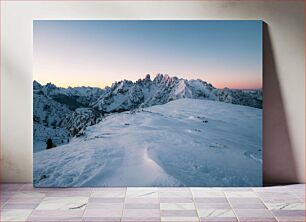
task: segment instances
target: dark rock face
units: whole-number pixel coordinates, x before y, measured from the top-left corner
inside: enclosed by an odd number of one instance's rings
[[[170,101],[182,98],[202,99],[206,99],[241,105],[249,106],[257,108],[262,108],[262,94],[261,90],[242,90],[223,88],[225,89],[217,89],[210,84],[202,80],[188,80],[161,74],[157,74],[153,81],[148,73],[144,79],[140,79],[134,83],[126,80],[116,82],[96,101],[90,104],[94,107],[105,112],[116,112],[120,110],[129,110],[140,107],[145,107],[164,104]]]
[[[188,80],[161,74],[157,74],[152,81],[149,74],[147,74],[144,79],[140,79],[135,82],[124,80],[113,83],[111,87],[107,87],[103,89],[92,87],[74,87],[62,88],[50,83],[42,85],[36,81],[33,82],[33,111],[34,133],[34,141],[38,141],[41,144],[45,144],[48,138],[52,139],[54,144],[64,143],[74,136],[81,136],[87,126],[91,126],[101,121],[105,113],[133,111],[134,109],[164,104],[174,100],[185,98],[212,100],[258,108],[262,109],[262,90],[241,90],[224,88],[220,89],[214,88],[211,84],[199,79],[195,80]]]

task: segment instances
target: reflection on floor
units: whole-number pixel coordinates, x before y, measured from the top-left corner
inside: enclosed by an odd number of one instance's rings
[[[274,221],[285,222],[305,221],[305,185],[301,184],[297,185],[257,188],[69,188],[65,189],[49,188],[33,188],[31,184],[1,184],[1,221],[102,221],[107,221],[111,222],[120,221],[150,221],[154,222],[161,221],[184,221],[188,222],[199,221],[237,221],[241,222],[247,221],[270,222]]]

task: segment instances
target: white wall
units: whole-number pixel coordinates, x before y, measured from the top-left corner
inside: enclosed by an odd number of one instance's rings
[[[181,1],[173,2],[154,1],[116,2],[98,1],[94,2],[84,1],[48,1],[44,2],[36,1],[1,1],[1,158],[1,177],[3,182],[31,182],[32,178],[32,41],[32,19],[207,19],[260,19],[266,22],[269,35],[265,37],[265,48],[264,99],[264,174],[266,183],[304,182],[305,168],[305,79],[304,70],[305,65],[304,34],[304,1],[287,1],[223,1]]]

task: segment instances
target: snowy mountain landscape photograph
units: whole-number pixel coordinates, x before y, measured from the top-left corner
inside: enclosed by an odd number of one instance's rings
[[[243,21],[173,20],[34,20],[33,25],[34,51],[33,110],[33,182],[35,187],[118,187],[127,186],[144,187],[148,186],[177,187],[225,186],[229,187],[262,186],[262,119],[263,115],[262,68],[262,22],[254,20]]]

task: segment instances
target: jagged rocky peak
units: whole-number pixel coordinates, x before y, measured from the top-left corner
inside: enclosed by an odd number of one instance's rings
[[[128,80],[124,80],[126,79],[120,81],[118,82],[114,82],[116,83],[112,85],[111,90],[113,90],[113,93],[122,93],[120,94],[127,92],[129,90],[129,86],[130,88],[133,84],[133,82]]]
[[[33,82],[33,90],[40,90],[42,87],[42,85],[38,82],[35,80]]]
[[[88,87],[84,86],[76,87],[70,87],[66,88],[58,87],[55,84],[51,83],[47,83],[46,85],[42,85],[36,81],[33,81],[33,90],[34,94],[44,95],[57,102],[61,104],[66,105],[69,109],[74,110],[77,108],[84,107],[88,107],[91,102],[97,101],[100,96],[104,93],[104,90],[100,88],[96,87]]]
[[[258,108],[262,108],[262,95],[256,91],[237,90],[225,88],[226,89],[217,89],[212,84],[200,79],[193,79],[189,80],[176,77],[172,77],[167,74],[158,73],[152,81],[150,74],[145,75],[143,79],[140,79],[135,82],[126,79],[113,83],[111,87],[103,90],[99,88],[89,87],[60,88],[51,83],[50,83],[42,87],[41,91],[46,95],[51,97],[56,101],[66,105],[72,110],[82,107],[91,107],[107,113],[125,111],[137,108],[164,104],[171,101],[183,98],[202,99],[206,99],[230,103],[249,106]],[[39,88],[41,84],[33,82],[33,87]]]
[[[167,74],[158,73],[155,77],[153,81],[154,82],[159,83],[167,81],[174,79],[172,78]]]
[[[141,78],[139,79],[135,82],[137,85],[141,85],[146,86],[150,84],[152,84],[152,82],[150,74],[146,74],[146,75],[142,80]]]
[[[151,79],[150,74],[146,74],[145,79],[144,77],[144,81],[151,81]]]
[[[106,112],[113,112],[131,110],[140,107],[144,107],[164,104],[171,101],[183,98],[202,99],[206,99],[225,102],[242,105],[250,106],[258,108],[262,108],[262,99],[257,96],[248,92],[240,90],[224,89],[217,89],[211,84],[200,79],[193,79],[189,80],[176,77],[171,77],[167,74],[158,73],[152,81],[149,73],[142,79],[137,80],[135,83],[127,80],[123,80],[119,82],[115,82],[109,90],[100,97],[97,101],[92,104],[93,107]]]
[[[45,87],[46,88],[50,90],[56,89],[57,88],[56,85],[50,82],[46,84]]]

